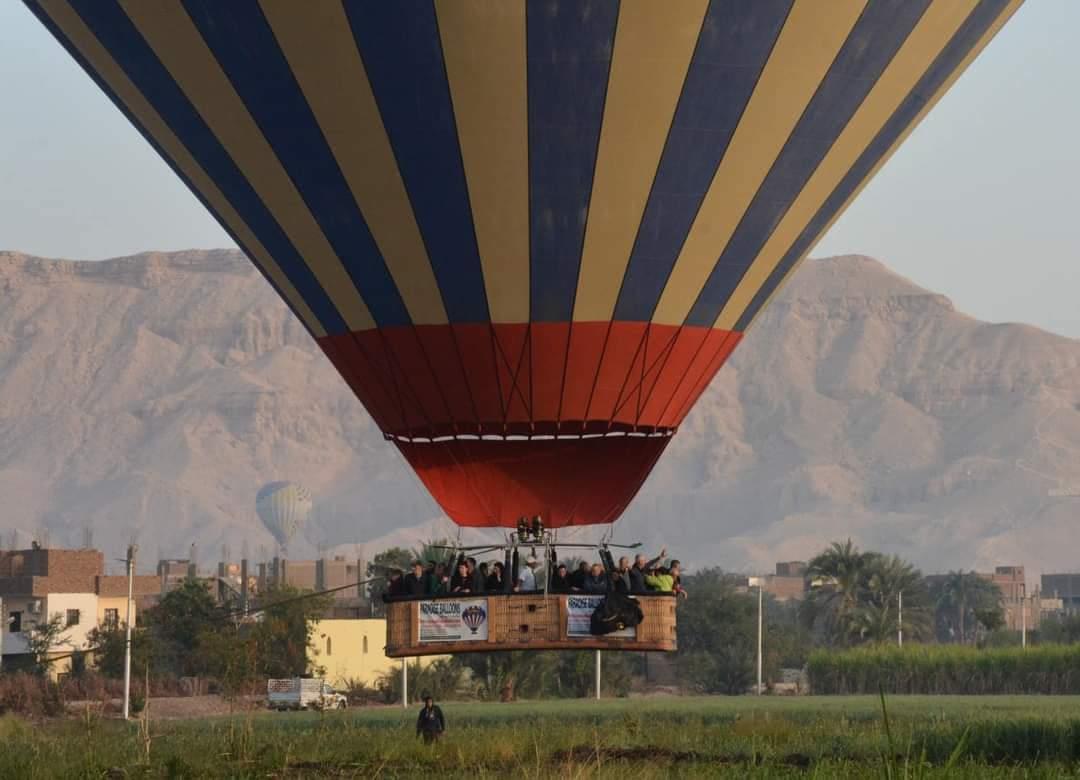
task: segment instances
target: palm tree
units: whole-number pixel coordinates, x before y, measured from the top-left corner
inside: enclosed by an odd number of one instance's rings
[[[832,642],[845,643],[852,635],[851,621],[859,605],[867,554],[860,551],[849,538],[845,543],[834,542],[823,552],[810,561],[807,568],[807,576],[811,583],[811,589],[804,608],[804,616],[808,623],[822,627]]]
[[[978,621],[977,614],[984,613],[990,616],[1000,616],[1002,596],[1000,590],[996,584],[973,571],[969,572],[958,570],[950,573],[934,585],[931,593],[939,625],[961,643],[969,641],[970,628]]]
[[[896,635],[900,593],[904,597],[903,628],[906,636],[916,640],[925,637],[929,630],[928,597],[922,574],[911,564],[895,555],[891,556],[869,553],[864,558],[864,581],[861,603],[855,614],[860,640],[882,642],[889,641]]]
[[[860,551],[849,538],[845,543],[835,542],[809,562],[807,573],[812,587],[803,607],[803,617],[808,624],[823,631],[832,644],[852,644],[869,641],[888,641],[894,636],[897,628],[898,594],[904,593],[905,605],[903,618],[905,633],[913,638],[921,638],[927,633],[929,622],[926,592],[921,572],[901,558],[870,551]]]

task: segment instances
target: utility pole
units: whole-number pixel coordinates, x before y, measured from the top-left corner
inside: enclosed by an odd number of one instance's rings
[[[902,611],[902,590],[898,594],[898,621],[897,625],[898,637],[898,645],[901,649],[903,646],[903,634]]]
[[[132,623],[133,581],[136,549],[137,545],[128,545],[126,561],[128,584],[128,595],[126,612],[124,672],[124,689],[123,716],[124,720],[128,720],[130,715],[131,656],[132,652]]]
[[[595,653],[595,698],[600,701],[601,698],[601,650],[596,648]]]
[[[1022,596],[1020,601],[1021,623],[1021,631],[1022,649],[1026,649],[1026,622],[1027,602],[1026,591]]]
[[[758,609],[757,644],[757,695],[761,695],[763,691],[763,583],[759,579],[758,588],[759,592]]]
[[[758,587],[757,637],[757,651],[756,664],[757,678],[755,694],[761,696],[763,689],[763,595],[764,577],[749,577],[748,582],[749,587]]]
[[[402,659],[402,707],[408,709],[408,657]]]

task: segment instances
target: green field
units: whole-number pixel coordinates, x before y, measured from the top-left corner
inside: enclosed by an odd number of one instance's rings
[[[37,726],[9,717],[0,720],[0,777],[429,777],[649,777],[734,775],[756,777],[1080,777],[1080,697],[1017,697],[893,697],[886,702],[892,740],[884,727],[880,701],[874,697],[732,698],[671,698],[594,701],[566,700],[507,704],[445,703],[450,732],[437,747],[425,747],[414,738],[415,709],[374,708],[322,715],[315,713],[259,713],[197,721],[151,721],[148,727],[87,717]]]

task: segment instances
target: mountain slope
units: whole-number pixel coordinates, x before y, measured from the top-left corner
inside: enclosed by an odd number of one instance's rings
[[[686,561],[755,568],[810,555],[829,539],[846,536],[911,557],[928,570],[1019,561],[1035,570],[1076,566],[1067,543],[1080,500],[1048,497],[1048,489],[1080,481],[1080,343],[1023,326],[984,324],[958,313],[946,298],[923,290],[866,257],[841,257],[807,262],[761,317],[689,418],[620,526],[616,536],[666,544]],[[309,485],[317,500],[317,515],[293,554],[307,554],[315,544],[350,544],[433,519],[439,512],[296,321],[238,252],[222,251],[143,255],[95,263],[47,260],[0,252],[0,527],[31,534],[47,528],[54,542],[76,544],[90,527],[99,546],[116,551],[135,534],[145,550],[180,555],[194,539],[216,554],[218,544],[272,549],[272,540],[253,513],[254,492],[266,481],[291,478]]]

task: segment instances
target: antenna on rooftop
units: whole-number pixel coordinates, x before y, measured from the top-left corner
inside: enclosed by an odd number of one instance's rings
[[[93,549],[93,530],[90,526],[83,528],[82,549],[87,550]]]

